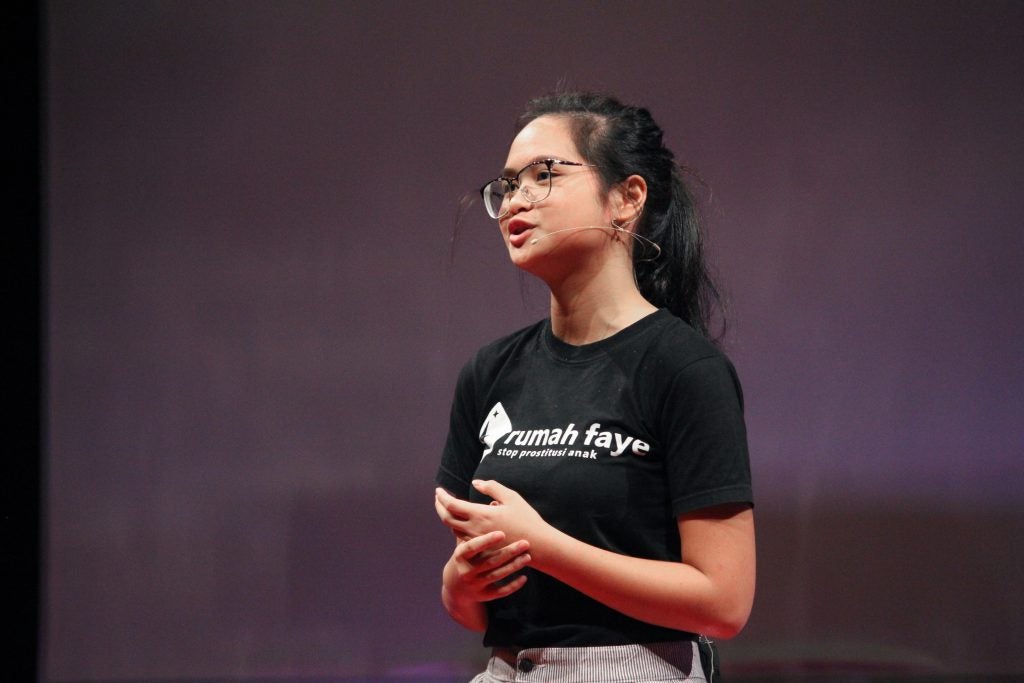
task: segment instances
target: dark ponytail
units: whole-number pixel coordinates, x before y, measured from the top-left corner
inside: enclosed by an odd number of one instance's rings
[[[588,93],[564,92],[531,100],[517,122],[517,133],[534,119],[547,115],[563,116],[569,119],[575,144],[586,162],[598,165],[606,189],[634,174],[644,177],[648,190],[647,202],[635,229],[637,234],[659,245],[661,254],[650,260],[650,249],[633,248],[634,272],[641,294],[655,306],[666,308],[708,338],[714,308],[720,308],[720,297],[704,262],[702,230],[694,201],[671,151],[664,146],[662,130],[654,121],[647,109],[626,105],[610,97]]]

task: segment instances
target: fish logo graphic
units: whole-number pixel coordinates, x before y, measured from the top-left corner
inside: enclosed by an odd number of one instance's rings
[[[490,409],[487,417],[482,426],[479,435],[480,441],[487,446],[481,456],[481,461],[492,451],[495,443],[503,436],[512,431],[512,427],[511,422],[500,401]]]

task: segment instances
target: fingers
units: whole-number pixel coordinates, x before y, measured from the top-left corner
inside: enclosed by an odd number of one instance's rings
[[[495,531],[475,537],[468,538],[457,547],[455,551],[455,557],[471,562],[488,549],[504,541],[505,536],[503,532],[499,531]]]
[[[523,587],[527,580],[526,574],[518,573],[530,563],[532,557],[527,553],[522,553],[509,562],[487,573],[480,575],[480,580],[486,583],[480,593],[480,601],[488,601],[507,596]]]
[[[441,521],[448,526],[459,536],[472,535],[467,533],[464,522],[468,521],[468,515],[464,513],[460,514],[459,510],[464,508],[461,504],[463,502],[447,493],[444,489],[438,488],[435,491],[435,499],[434,503],[436,512]]]
[[[529,553],[524,549],[508,550],[511,546],[507,547],[489,556],[477,566],[478,573],[477,577],[479,581],[489,584],[501,582],[527,566],[532,559]]]
[[[513,576],[528,565],[532,559],[528,552],[529,544],[525,540],[494,548],[504,542],[504,534],[500,532],[493,532],[470,540],[457,547],[453,555],[459,586],[450,586],[454,591],[471,594],[475,600],[483,602],[506,596],[520,589],[526,583],[526,576]]]
[[[435,504],[435,510],[439,517],[443,522],[451,515],[443,504],[441,500],[440,494],[438,492],[435,496],[434,506]]]
[[[460,520],[464,520],[468,519],[473,508],[476,504],[461,500],[453,496],[441,487],[435,488],[435,507],[438,511],[439,516],[444,520],[446,516],[440,511],[444,510],[447,515]]]
[[[442,522],[455,531],[457,535],[468,536],[478,535],[494,527],[491,523],[491,515],[487,512],[492,506],[462,500],[453,496],[439,486],[435,491],[435,510]]]
[[[530,519],[534,512],[516,492],[494,481],[474,480],[473,486],[493,499],[489,504],[481,504],[457,498],[438,486],[435,490],[435,510],[441,521],[454,531],[458,539],[480,536],[491,531],[500,529],[519,538],[527,537],[525,530],[517,526],[517,520]]]
[[[507,495],[513,491],[494,480],[473,480],[472,484],[476,490],[488,496],[500,504],[506,501]]]
[[[489,601],[507,596],[519,590],[527,581],[527,576],[522,574],[507,582],[492,584],[490,588],[485,595],[482,601]]]
[[[505,541],[505,534],[499,530],[469,540],[459,545],[453,553],[456,557],[474,565],[478,573],[484,573],[509,562],[526,552],[529,548],[529,542],[522,540],[499,547]]]

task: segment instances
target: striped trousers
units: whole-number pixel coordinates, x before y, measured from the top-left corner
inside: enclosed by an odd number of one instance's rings
[[[495,648],[486,670],[472,679],[471,683],[606,683],[705,682],[697,642],[680,641],[639,645],[580,647],[532,648],[517,651],[505,648]]]

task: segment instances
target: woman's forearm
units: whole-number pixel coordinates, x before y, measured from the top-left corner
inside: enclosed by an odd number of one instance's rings
[[[749,616],[753,600],[754,552],[752,538],[752,518],[749,511],[726,526],[725,533],[732,538],[723,563],[705,552],[699,560],[700,567],[685,562],[662,561],[630,557],[592,546],[550,527],[540,538],[532,539],[532,566],[615,610],[642,621],[680,630],[726,639],[733,637],[743,628]]]

